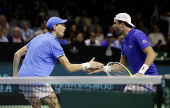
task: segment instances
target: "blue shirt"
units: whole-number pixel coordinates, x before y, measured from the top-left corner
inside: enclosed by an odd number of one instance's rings
[[[57,38],[56,40],[62,45],[68,45],[68,41],[65,39],[60,40]]]
[[[121,55],[125,55],[129,64],[130,67],[133,72],[133,74],[139,73],[138,72],[144,63],[146,59],[147,55],[143,52],[144,49],[150,46],[151,46],[150,43],[149,39],[146,34],[139,30],[135,29],[132,28],[128,34],[124,39],[122,42],[121,49],[122,50]],[[145,73],[145,75],[158,75],[157,70],[154,64],[155,63],[152,63],[148,70]]]
[[[28,28],[28,30],[29,31],[25,32],[22,27],[21,29],[21,33],[20,34],[23,40],[25,40],[29,39],[29,38],[34,36],[34,30],[32,28]]]
[[[49,76],[51,73],[57,61],[59,56],[64,55],[64,53],[63,49],[59,43],[55,40],[54,35],[50,34],[52,33],[47,32],[46,34],[41,34],[32,39],[26,46],[27,46],[28,50],[26,54],[25,58],[18,73],[18,76],[29,76],[33,77],[40,76]]]
[[[111,45],[108,44],[107,39],[107,38],[101,42],[101,46],[107,46],[114,47],[115,44],[113,40]]]

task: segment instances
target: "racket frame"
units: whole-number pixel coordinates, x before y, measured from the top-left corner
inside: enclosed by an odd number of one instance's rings
[[[119,62],[110,62],[105,66],[110,66],[108,65],[112,63],[117,64],[121,66],[125,68],[123,69],[127,69],[126,70],[132,78],[133,77],[134,77],[131,73],[129,69],[125,66]],[[139,85],[153,92],[155,92],[157,91],[152,88],[142,84]],[[111,76],[109,73],[109,72],[106,71],[106,73],[110,78]]]

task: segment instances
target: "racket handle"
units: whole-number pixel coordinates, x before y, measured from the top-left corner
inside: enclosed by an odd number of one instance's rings
[[[147,86],[142,84],[141,86],[153,92],[157,91]]]

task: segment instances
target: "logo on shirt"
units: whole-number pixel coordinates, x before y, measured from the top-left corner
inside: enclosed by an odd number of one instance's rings
[[[131,46],[133,45],[129,46],[129,48],[133,47]]]
[[[85,70],[87,67],[88,66],[85,66]]]
[[[142,40],[142,42],[143,44],[147,42],[146,40]]]

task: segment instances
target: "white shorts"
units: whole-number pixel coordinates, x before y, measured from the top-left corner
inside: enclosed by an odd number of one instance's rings
[[[19,86],[22,91],[22,92],[24,95],[25,99],[27,99],[33,95],[34,94],[37,99],[40,99],[45,97],[51,94],[52,91],[53,93],[53,91],[52,87],[48,84],[20,84]]]
[[[140,85],[134,84],[128,84],[123,91],[125,93],[131,92],[134,93],[147,93],[151,91],[149,90],[144,87]],[[153,88],[153,84],[144,84],[147,86],[151,88]],[[156,77],[158,76],[153,76],[145,75],[145,77]]]
[[[150,91],[142,86],[138,85],[130,84],[126,86],[123,92],[126,93],[130,92],[129,91],[133,93],[146,93],[150,92]],[[151,88],[154,86],[150,84],[145,85]]]

